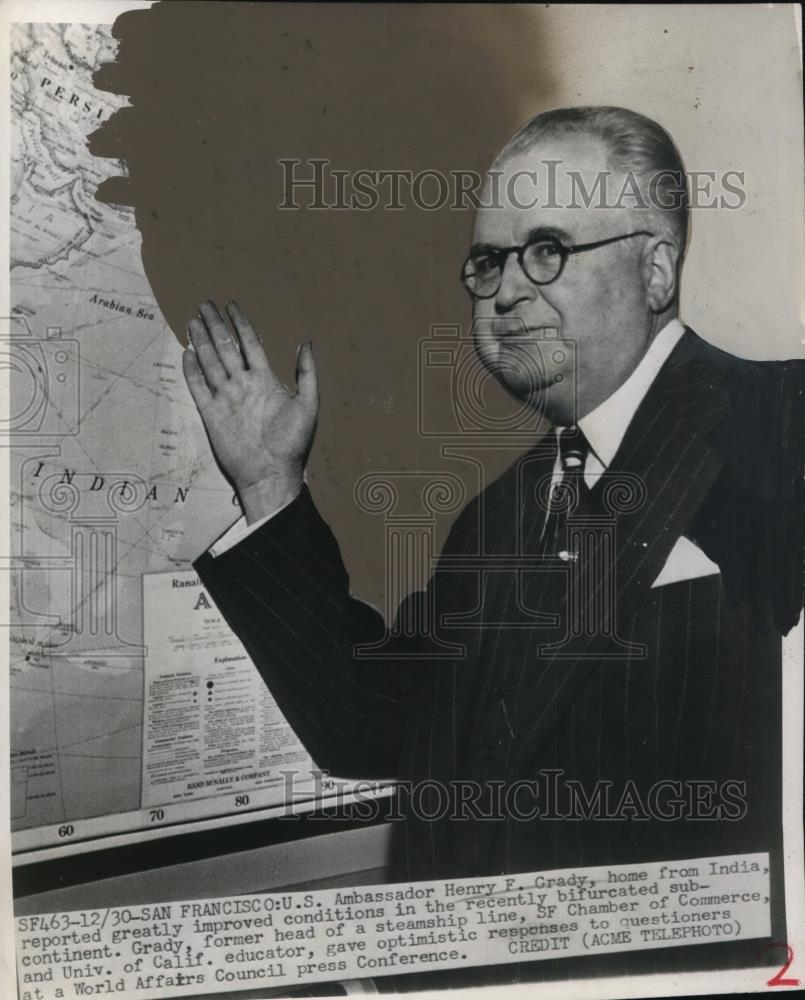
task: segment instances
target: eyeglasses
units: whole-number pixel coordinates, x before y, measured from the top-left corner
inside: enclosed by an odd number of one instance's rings
[[[570,255],[590,251],[626,239],[642,235],[651,236],[655,234],[646,231],[638,231],[594,242],[567,247],[552,237],[537,237],[524,245],[505,248],[487,248],[470,255],[462,266],[461,279],[470,295],[475,299],[487,299],[496,296],[501,286],[503,270],[510,253],[516,253],[519,264],[526,276],[536,285],[548,285],[559,278]]]

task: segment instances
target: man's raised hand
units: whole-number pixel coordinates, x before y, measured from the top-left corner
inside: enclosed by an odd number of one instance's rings
[[[257,333],[236,302],[230,302],[224,307],[238,337],[235,342],[222,315],[212,301],[200,304],[198,317],[190,320],[188,328],[191,344],[184,352],[183,368],[188,387],[200,413],[217,460],[234,485],[248,522],[253,522],[293,499],[301,488],[305,464],[314,437],[318,413],[318,391],[316,371],[310,343],[303,344],[297,353],[296,391],[291,393],[272,371]]]

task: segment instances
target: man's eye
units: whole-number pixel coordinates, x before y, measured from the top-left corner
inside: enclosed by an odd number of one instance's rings
[[[559,255],[559,247],[553,242],[544,242],[530,245],[530,255],[535,259],[548,259]]]
[[[497,269],[498,265],[495,257],[487,255],[488,256],[477,257],[474,259],[473,264],[476,274],[480,275],[492,273]]]

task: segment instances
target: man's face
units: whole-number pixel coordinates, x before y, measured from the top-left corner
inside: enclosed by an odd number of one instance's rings
[[[617,389],[634,370],[655,332],[655,318],[647,302],[644,250],[648,237],[639,236],[569,257],[558,279],[544,286],[531,282],[512,253],[506,260],[498,293],[492,298],[475,300],[473,313],[478,357],[513,397],[543,411],[553,423],[568,424],[585,415]],[[483,204],[495,200],[497,207],[478,209],[473,245],[499,248],[521,245],[542,232],[554,235],[566,246],[588,243],[641,230],[654,231],[652,216],[624,197],[624,208],[597,208],[597,195],[586,208],[577,194],[573,208],[570,172],[577,172],[589,192],[599,172],[607,170],[606,149],[598,140],[576,137],[543,142],[527,153],[508,158],[498,167],[502,172],[494,200],[488,182]],[[624,177],[607,175],[606,202],[616,204]],[[546,161],[560,161],[552,169],[555,179],[551,208],[549,202]],[[537,174],[536,184],[518,171]]]

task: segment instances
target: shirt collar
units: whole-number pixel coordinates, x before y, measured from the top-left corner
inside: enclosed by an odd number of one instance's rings
[[[578,421],[578,425],[594,453],[605,468],[609,467],[617,452],[633,417],[657,375],[684,333],[684,325],[675,317],[655,337],[645,354],[631,374],[621,386],[596,408]]]

